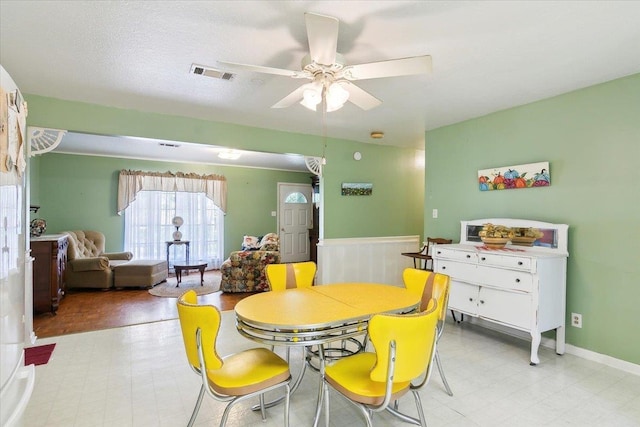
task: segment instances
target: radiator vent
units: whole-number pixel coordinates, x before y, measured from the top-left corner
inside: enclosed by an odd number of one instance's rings
[[[231,80],[234,76],[234,74],[215,69],[214,68],[196,64],[192,64],[190,72],[193,74],[214,78],[225,80]]]

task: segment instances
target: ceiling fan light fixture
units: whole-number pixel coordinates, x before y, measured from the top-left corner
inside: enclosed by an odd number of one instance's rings
[[[219,158],[229,160],[236,160],[240,158],[241,156],[241,152],[237,150],[233,150],[232,149],[228,150],[225,150],[221,151],[218,155]]]
[[[317,105],[321,103],[322,99],[322,84],[318,82],[315,82],[306,84],[303,93],[303,98],[300,104],[309,109],[316,112]]]
[[[328,88],[326,93],[327,103],[327,112],[335,111],[343,107],[346,102],[349,98],[349,92],[345,89],[342,86],[339,82],[333,82]]]

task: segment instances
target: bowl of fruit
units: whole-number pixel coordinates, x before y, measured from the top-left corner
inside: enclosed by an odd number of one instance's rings
[[[514,231],[514,237],[510,240],[514,245],[527,246],[533,246],[534,242],[539,238],[543,237],[543,233],[539,229],[535,228],[515,228]]]
[[[482,230],[478,233],[486,247],[493,249],[501,249],[514,237],[515,233],[511,228],[504,226],[487,223],[483,225]]]

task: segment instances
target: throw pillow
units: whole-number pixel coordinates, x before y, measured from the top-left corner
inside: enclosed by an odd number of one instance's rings
[[[256,236],[252,236],[246,235],[243,238],[243,242],[241,248],[243,251],[250,250],[257,250],[260,248],[260,244],[261,238]]]
[[[277,234],[273,233],[268,233],[261,239],[260,244],[260,249],[266,251],[279,251],[279,238]]]

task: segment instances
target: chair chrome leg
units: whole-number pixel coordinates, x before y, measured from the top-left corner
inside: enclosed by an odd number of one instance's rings
[[[266,421],[265,403],[264,398],[264,394],[260,394],[259,396],[259,400],[260,404],[259,403],[262,418],[263,422]]]
[[[188,427],[192,427],[196,419],[203,399],[205,392],[205,390],[204,385],[201,385],[200,391],[193,411],[190,419],[188,423]]]
[[[286,385],[286,392],[284,410],[285,411],[284,418],[284,427],[289,427],[289,422],[290,402],[290,398],[291,390],[289,385]]]
[[[222,427],[226,426],[226,424],[230,412],[235,403],[236,403],[243,397],[237,398],[239,397],[236,397],[226,406],[223,412],[219,426]]]
[[[419,416],[420,422],[421,427],[427,427],[426,419],[424,414],[422,405],[418,390],[412,390],[416,404],[417,410]]]
[[[447,393],[449,396],[453,396],[453,393],[451,389],[445,376],[444,371],[442,367],[441,362],[438,351],[436,348],[435,354],[435,358],[436,364]]]
[[[319,420],[322,406],[323,402],[323,398],[328,400],[328,397],[324,391],[325,387],[326,387],[324,381],[324,365],[325,361],[324,356],[324,347],[321,343],[319,346],[318,353],[320,366],[319,367],[320,377],[320,381],[317,399],[316,410],[314,417],[313,427],[317,427]],[[326,417],[327,421],[328,426],[328,418],[329,416],[328,413]]]
[[[329,427],[329,414],[330,409],[329,405],[330,405],[328,385],[325,382],[324,387],[325,387],[323,395],[324,396],[325,408],[326,417],[325,418],[325,427]]]
[[[373,427],[372,420],[372,412],[366,407],[364,405],[358,404],[359,405],[355,405],[360,409],[363,414],[365,418],[367,427]]]
[[[420,425],[420,420],[414,418],[401,412],[397,409],[397,404],[396,407],[388,406],[385,410],[394,416],[407,423],[415,425]]]

